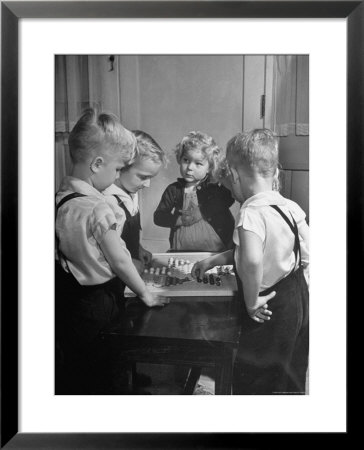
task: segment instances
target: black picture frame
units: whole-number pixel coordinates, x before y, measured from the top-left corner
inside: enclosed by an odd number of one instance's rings
[[[363,273],[363,258],[358,262],[349,257],[359,248],[361,253],[363,249],[363,220],[364,184],[362,175],[364,166],[364,5],[362,1],[228,1],[156,2],[152,1],[124,2],[74,2],[48,1],[28,2],[6,2],[1,2],[1,229],[2,236],[1,267],[1,448],[50,448],[54,449],[89,448],[157,448],[244,448],[261,446],[263,439],[267,441],[273,436],[269,434],[239,433],[97,433],[18,433],[18,426],[18,217],[18,82],[18,21],[23,18],[229,18],[347,18],[347,72],[348,76],[347,93],[347,243],[348,247],[347,272],[348,297],[354,292]],[[304,444],[310,433],[304,433],[300,439],[300,445]],[[298,437],[296,433],[284,437],[284,442]],[[349,432],[341,434],[334,439],[349,436]]]

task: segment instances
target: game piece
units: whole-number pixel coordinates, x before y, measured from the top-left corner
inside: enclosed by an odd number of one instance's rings
[[[153,284],[154,274],[154,270],[155,270],[152,266],[149,270],[149,273],[147,275],[147,279],[145,281],[147,285],[151,285]]]
[[[166,283],[166,279],[167,277],[166,272],[166,268],[167,267],[163,266],[161,272],[161,274],[160,278],[161,278],[160,282],[161,286],[164,286]]]
[[[158,266],[155,270],[154,278],[153,281],[153,285],[156,287],[160,287],[162,286],[161,282],[160,269]]]
[[[149,271],[146,267],[143,271],[143,278],[145,282],[146,282],[146,281],[148,277]]]
[[[165,286],[170,286],[172,278],[170,269],[168,272],[167,270],[167,275],[165,283]]]
[[[204,253],[191,253],[187,254],[179,253],[172,254],[166,253],[153,254],[152,262],[148,268],[143,270],[142,277],[151,292],[172,297],[182,297],[187,300],[189,297],[194,301],[201,297],[211,296],[215,298],[234,295],[237,290],[235,277],[232,265],[215,266],[204,273],[204,277],[201,277],[201,272],[196,270],[193,278],[191,272],[195,264],[209,256],[208,252]],[[126,297],[135,296],[135,294],[126,286]]]

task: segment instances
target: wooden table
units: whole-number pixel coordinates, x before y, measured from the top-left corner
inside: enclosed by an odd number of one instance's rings
[[[237,301],[232,297],[176,297],[171,299],[170,304],[164,307],[147,308],[139,299],[129,299],[120,321],[102,334],[102,339],[125,361],[133,363],[143,363],[185,365],[191,367],[190,374],[185,385],[184,394],[191,394],[200,374],[201,367],[213,367],[215,371],[215,395],[231,395],[232,373],[235,351],[237,347],[240,333],[240,327]]]

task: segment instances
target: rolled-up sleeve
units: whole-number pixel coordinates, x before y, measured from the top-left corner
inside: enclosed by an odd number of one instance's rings
[[[125,214],[119,207],[120,212],[115,211],[106,203],[98,203],[95,207],[90,217],[90,229],[96,241],[100,244],[105,236],[105,233],[114,228],[118,233],[120,235],[126,219]]]

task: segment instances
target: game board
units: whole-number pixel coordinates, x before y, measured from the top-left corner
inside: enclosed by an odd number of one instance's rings
[[[195,263],[204,259],[213,254],[206,252],[184,253],[157,253],[153,254],[152,262],[150,268],[145,268],[142,277],[151,292],[171,297],[192,296],[234,296],[237,290],[237,286],[233,266],[217,266],[207,272],[205,279],[198,281],[192,278],[191,273],[192,268]],[[136,295],[126,286],[125,293],[125,297],[133,297]]]

